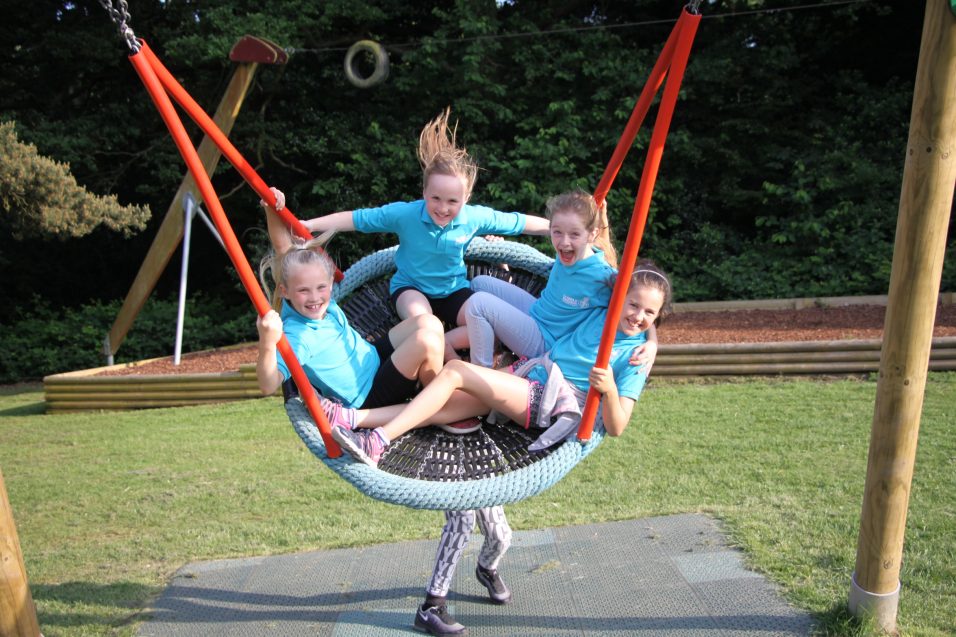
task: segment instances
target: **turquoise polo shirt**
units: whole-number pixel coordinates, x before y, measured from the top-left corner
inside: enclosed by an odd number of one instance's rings
[[[356,230],[366,233],[387,232],[398,234],[399,246],[395,255],[396,272],[390,283],[390,293],[404,287],[412,287],[433,298],[444,298],[458,290],[469,286],[464,258],[464,253],[474,237],[490,234],[519,235],[525,230],[526,216],[517,212],[501,212],[484,206],[465,204],[458,215],[444,227],[436,225],[428,214],[424,200],[412,202],[397,202],[374,208],[353,210],[353,222]]]
[[[556,343],[550,352],[550,357],[560,368],[566,380],[583,391],[588,391],[590,371],[594,366],[607,314],[607,308],[595,310],[573,331]],[[619,331],[617,331],[608,366],[613,372],[619,395],[637,400],[646,382],[647,374],[643,366],[639,367],[630,365],[629,360],[635,348],[646,343],[646,333],[642,332],[630,337]]]
[[[349,325],[344,313],[334,300],[330,301],[325,317],[321,320],[311,319],[301,315],[284,299],[281,314],[284,332],[296,356],[313,386],[324,396],[337,398],[346,406],[359,408],[364,403],[370,391],[380,363],[377,350]],[[278,359],[278,367],[285,380],[292,376],[280,353]]]
[[[548,282],[538,299],[531,305],[530,314],[537,324],[544,340],[546,349],[550,349],[558,340],[574,329],[584,319],[586,314],[597,308],[606,308],[609,304],[612,291],[611,283],[617,271],[608,264],[603,251],[595,249],[593,254],[569,266],[565,266],[556,258],[549,275]]]

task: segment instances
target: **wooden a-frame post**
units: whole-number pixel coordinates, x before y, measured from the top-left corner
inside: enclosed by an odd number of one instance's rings
[[[187,172],[173,199],[107,336],[104,345],[104,353],[109,363],[120,346],[183,237],[184,231],[183,198],[190,192],[197,202],[202,203],[202,198],[192,176]],[[247,35],[240,39],[230,52],[230,59],[238,64],[216,111],[212,119],[227,137],[231,130],[257,70],[259,64],[283,64],[289,59],[285,51],[269,41]],[[198,153],[207,174],[211,175],[215,169],[221,156],[219,149],[209,137],[205,135],[198,148]]]
[[[872,426],[855,570],[849,596],[849,609],[856,617],[871,617],[880,630],[893,634],[896,630],[903,542],[932,335],[956,177],[956,21],[948,0],[927,0],[907,144],[877,390]]]
[[[40,633],[35,607],[28,585],[25,567],[13,517],[2,473],[0,471],[0,637],[37,637]]]

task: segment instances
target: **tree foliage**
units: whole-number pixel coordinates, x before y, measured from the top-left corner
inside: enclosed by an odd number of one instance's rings
[[[205,0],[201,3],[131,0],[132,26],[207,110],[213,111],[231,73],[228,50],[246,32],[268,38],[293,51],[287,66],[262,66],[231,137],[268,182],[286,190],[293,211],[306,216],[420,196],[421,186],[414,146],[420,126],[448,105],[460,121],[459,136],[483,167],[473,199],[498,208],[541,212],[547,196],[575,187],[594,188],[682,3],[662,0],[511,0],[440,0],[431,3],[349,0],[276,0],[265,5],[247,0]],[[673,273],[678,300],[886,293],[922,16],[921,4],[887,0],[787,9],[795,3],[778,0],[711,0],[700,7],[704,13],[661,166],[642,252]],[[95,192],[116,192],[121,200],[164,210],[183,176],[182,162],[125,57],[124,46],[96,0],[14,4],[0,39],[0,118],[17,120],[21,138],[70,166],[79,183]],[[94,285],[74,282],[62,304],[121,297],[125,292],[160,219],[155,218],[141,235],[121,242],[97,232],[60,252],[59,270],[74,271],[71,259],[93,258],[88,271],[130,272],[128,277],[105,276]],[[390,54],[391,72],[386,83],[367,90],[349,85],[341,69],[346,47],[363,37],[380,41]],[[615,233],[623,242],[644,160],[653,109],[608,198]],[[213,179],[240,237],[263,224],[256,197],[224,166]],[[193,285],[215,295],[241,297],[217,246],[194,251]],[[343,267],[369,251],[392,244],[393,237],[349,233],[336,238],[331,248]],[[0,252],[16,265],[18,252],[37,249],[0,238]],[[956,267],[951,246],[944,274],[943,289],[956,289]],[[22,269],[12,294],[22,295],[38,274]]]
[[[69,166],[38,154],[35,146],[18,142],[13,122],[2,122],[0,126],[0,202],[4,215],[0,220],[0,226],[18,241],[28,237],[52,237],[62,240],[72,237],[84,237],[100,225],[128,236],[144,228],[150,216],[149,206],[120,206],[115,195],[98,196],[77,185],[75,178],[70,174]]]

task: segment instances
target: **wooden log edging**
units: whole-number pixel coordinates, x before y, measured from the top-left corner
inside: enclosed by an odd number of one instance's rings
[[[878,372],[881,352],[881,339],[863,340],[712,344],[690,345],[661,345],[652,372],[653,376],[759,375],[844,374]],[[956,337],[933,338],[930,356],[930,371],[956,371]]]
[[[43,379],[46,404],[48,413],[59,413],[98,410],[122,410],[185,406],[262,397],[256,377],[254,364],[240,365],[239,371],[215,373],[155,375],[106,376],[96,374],[105,368],[51,375]]]
[[[765,299],[726,301],[706,301],[674,303],[674,313],[687,312],[731,311],[746,310],[782,310],[852,306],[853,305],[867,305],[888,306],[888,295],[871,295],[868,296],[807,297],[782,299]],[[939,305],[956,305],[956,292],[941,292],[936,300]]]
[[[878,372],[880,362],[881,340],[864,340],[678,345],[661,345],[652,373],[653,377],[812,375],[846,375]],[[109,376],[97,375],[103,368],[52,375],[43,379],[48,413],[60,413],[99,410],[122,410],[184,406],[257,398],[261,397],[256,378],[254,364],[247,364],[232,372],[198,374]],[[929,367],[933,371],[956,371],[956,337],[933,338]]]

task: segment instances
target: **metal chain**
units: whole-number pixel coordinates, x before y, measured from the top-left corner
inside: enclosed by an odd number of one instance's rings
[[[699,7],[702,1],[703,0],[690,0],[687,5],[687,8],[690,14],[696,15],[699,14]]]
[[[127,45],[133,53],[138,53],[142,45],[130,26],[128,24],[131,18],[128,11],[127,0],[116,0],[116,6],[113,5],[111,0],[100,0],[100,3],[109,14],[113,22],[117,25],[120,36],[126,41]]]

